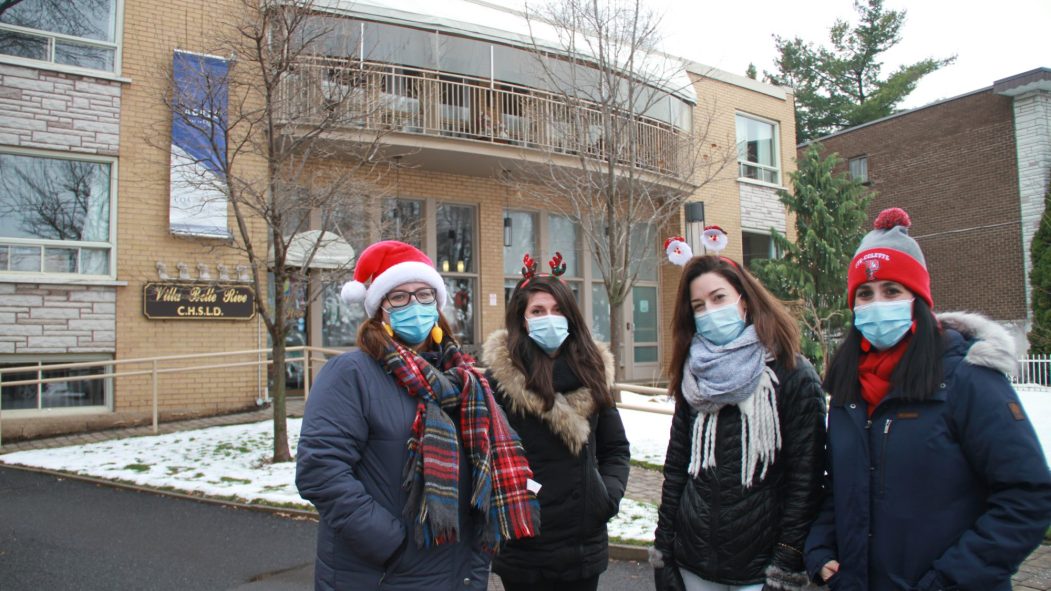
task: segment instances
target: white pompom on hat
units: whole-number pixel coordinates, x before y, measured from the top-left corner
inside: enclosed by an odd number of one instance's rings
[[[444,307],[447,299],[445,282],[435,268],[430,258],[414,246],[398,241],[391,240],[378,242],[369,246],[359,255],[354,272],[354,280],[345,284],[341,290],[341,298],[349,304],[363,303],[366,311],[370,317],[375,314],[387,293],[402,284],[416,281],[428,284],[436,290],[436,299],[439,310]]]

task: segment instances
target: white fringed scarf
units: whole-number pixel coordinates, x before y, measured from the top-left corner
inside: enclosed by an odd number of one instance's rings
[[[777,375],[767,363],[771,357],[755,337],[753,328],[750,335],[747,330],[738,339],[724,347],[713,347],[702,339],[695,339],[683,371],[682,392],[687,403],[698,412],[693,424],[691,442],[691,456],[687,471],[694,478],[703,470],[716,466],[715,450],[719,411],[727,405],[736,404],[741,415],[741,483],[745,488],[753,486],[758,468],[758,481],[763,480],[782,443],[777,405]],[[758,359],[735,359],[745,355],[749,357],[759,355]],[[720,386],[715,392],[710,388],[715,382]],[[727,390],[730,381],[737,389]],[[742,389],[754,385],[754,390]],[[728,376],[727,372],[737,375]]]

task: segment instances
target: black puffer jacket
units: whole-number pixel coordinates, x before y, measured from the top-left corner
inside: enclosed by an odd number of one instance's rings
[[[726,406],[719,413],[716,438],[716,466],[691,479],[686,469],[690,460],[691,435],[696,412],[683,402],[676,404],[664,471],[664,482],[654,547],[666,561],[710,581],[732,585],[765,583],[769,572],[777,572],[780,588],[793,588],[784,582],[785,577],[805,581],[802,552],[807,532],[819,504],[825,430],[825,396],[814,368],[800,355],[792,371],[776,363],[772,366],[778,378],[777,403],[783,444],[765,477],[746,489],[741,485],[741,421],[738,406]]]
[[[608,562],[607,521],[616,514],[625,491],[629,471],[630,451],[620,416],[615,407],[598,409],[588,389],[582,387],[564,360],[556,359],[555,368],[556,402],[552,409],[544,412],[541,398],[525,388],[525,377],[511,362],[506,344],[506,331],[498,331],[488,338],[484,348],[483,359],[496,400],[505,410],[509,422],[521,438],[534,478],[542,487],[537,495],[541,510],[540,536],[509,542],[493,560],[493,573],[521,583],[531,583],[540,579],[575,580],[592,577],[606,570]],[[612,356],[603,348],[603,355],[610,384],[613,370]]]

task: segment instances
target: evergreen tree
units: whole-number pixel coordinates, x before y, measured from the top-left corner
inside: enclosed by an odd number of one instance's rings
[[[873,194],[858,181],[850,178],[846,172],[836,172],[836,168],[843,162],[836,153],[822,158],[822,145],[815,143],[808,147],[795,172],[791,174],[792,193],[781,189],[778,193],[780,200],[794,216],[796,242],[790,242],[784,235],[772,230],[772,237],[782,257],[756,262],[755,275],[775,294],[789,302],[800,322],[803,334],[803,353],[822,369],[827,362],[830,350],[850,320],[850,311],[847,305],[846,291],[848,267],[854,252],[867,230],[867,206]]]
[[[823,136],[840,129],[875,120],[893,114],[898,104],[912,92],[921,78],[953,62],[956,56],[945,59],[928,58],[902,67],[883,78],[881,55],[900,42],[906,11],[883,10],[883,0],[854,0],[859,22],[855,25],[838,19],[830,29],[831,48],[817,47],[798,38],[789,39],[774,35],[778,54],[776,62],[777,72],[764,72],[767,82],[793,88],[795,92],[797,141],[802,142]]]
[[[1030,251],[1032,266],[1029,277],[1032,293],[1032,324],[1028,337],[1031,353],[1051,354],[1051,185],[1049,185],[1045,198],[1045,207],[1038,230],[1032,241]]]
[[[756,66],[750,62],[746,70],[746,76],[751,79],[756,80],[758,75]]]

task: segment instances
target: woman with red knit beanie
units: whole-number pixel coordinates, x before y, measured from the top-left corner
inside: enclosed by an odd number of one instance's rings
[[[805,544],[807,569],[814,581],[828,584],[833,591],[950,590],[1011,591],[1011,575],[1042,539],[1051,519],[1051,475],[1040,444],[1005,373],[1015,369],[1014,343],[1005,329],[985,317],[968,313],[934,314],[929,275],[921,248],[907,232],[911,221],[902,209],[883,210],[855,254],[848,270],[848,301],[854,312],[853,325],[832,360],[823,386],[831,395],[828,426],[826,498]]]

